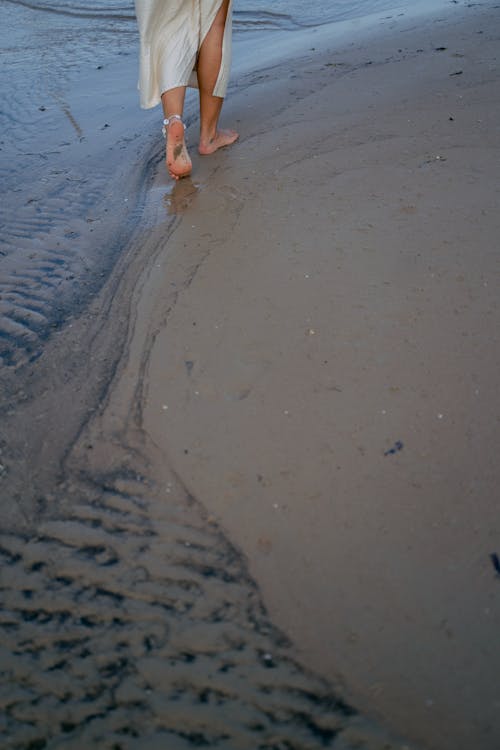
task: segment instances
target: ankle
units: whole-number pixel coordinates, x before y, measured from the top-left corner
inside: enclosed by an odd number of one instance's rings
[[[168,129],[170,131],[170,127],[175,124],[178,124],[182,125],[184,132],[186,129],[186,125],[183,123],[181,115],[177,114],[171,114],[164,118],[163,123],[162,132],[164,137],[166,138]]]
[[[204,143],[208,143],[212,142],[215,138],[217,134],[217,128],[215,124],[213,127],[200,129],[200,142]]]

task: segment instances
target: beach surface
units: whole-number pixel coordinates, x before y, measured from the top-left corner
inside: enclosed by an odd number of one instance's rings
[[[495,748],[500,742],[498,671],[499,582],[489,556],[498,546],[499,342],[498,171],[498,11],[468,10],[469,15],[387,23],[380,38],[338,49],[310,49],[302,60],[275,69],[227,103],[226,120],[240,120],[241,142],[230,154],[220,154],[214,163],[196,162],[193,193],[179,228],[170,239],[163,274],[165,289],[178,281],[171,268],[184,268],[185,279],[166,321],[157,332],[148,363],[143,426],[196,498],[201,498],[245,555],[274,621],[290,635],[304,662],[325,676],[342,679],[349,697],[367,712],[383,717],[401,733],[432,748]],[[182,184],[171,193],[171,201],[188,188]]]
[[[202,745],[225,748],[496,750],[500,745],[499,649],[500,537],[498,513],[500,406],[497,383],[500,360],[498,158],[500,14],[493,4],[455,4],[432,14],[389,13],[334,34],[328,27],[304,31],[291,46],[280,42],[268,67],[235,76],[222,119],[240,130],[240,143],[207,159],[193,154],[193,177],[173,186],[163,167],[139,180],[143,198],[134,229],[107,277],[81,311],[37,349],[37,360],[18,359],[5,379],[0,454],[6,511],[0,550],[5,561],[2,657],[11,684],[4,702],[11,747],[55,747],[63,733],[76,746],[182,749]],[[159,158],[161,143],[144,152],[133,142],[127,147]],[[195,122],[188,129],[189,144],[196,144]]]

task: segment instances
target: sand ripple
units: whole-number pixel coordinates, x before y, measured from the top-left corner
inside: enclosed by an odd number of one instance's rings
[[[0,365],[16,368],[40,356],[44,341],[87,304],[113,266],[124,236],[132,230],[131,206],[124,203],[125,187],[139,188],[148,167],[147,159],[139,164],[129,152],[129,144],[140,137],[131,118],[121,125],[112,109],[103,109],[103,99],[110,101],[109,88],[114,86],[103,69],[119,57],[130,57],[130,65],[124,68],[124,89],[130,80],[131,110],[138,121],[141,117],[134,92],[136,27],[119,15],[117,6],[109,16],[95,2],[86,6],[87,18],[53,17],[39,9],[64,11],[62,3],[8,2],[1,7],[10,34],[1,36],[0,47],[8,88],[0,115],[0,177],[2,188],[0,210]],[[141,142],[144,149],[151,148],[144,136]],[[116,92],[116,109],[121,102],[120,92]],[[97,24],[91,13],[100,10]]]
[[[338,699],[327,684],[303,670],[287,653],[287,640],[270,623],[242,558],[194,501],[173,484],[162,492],[129,469],[83,481],[72,491],[72,512],[41,523],[35,538],[3,533],[0,548],[4,573],[0,617],[4,722],[0,735],[10,748],[56,748],[63,741],[75,747],[124,748],[154,747],[183,748],[200,747],[281,749],[382,747],[352,709]]]

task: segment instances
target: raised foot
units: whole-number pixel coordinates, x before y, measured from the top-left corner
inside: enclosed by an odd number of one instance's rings
[[[231,145],[238,139],[239,135],[236,131],[227,129],[229,130],[218,130],[214,138],[208,139],[200,139],[199,152],[202,155],[208,155],[213,153],[220,148]]]
[[[166,162],[167,168],[171,177],[176,180],[190,175],[192,170],[192,163],[186,146],[183,123],[178,119],[171,121],[168,125],[166,131]]]

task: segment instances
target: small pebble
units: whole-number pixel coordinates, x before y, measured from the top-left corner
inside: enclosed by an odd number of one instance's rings
[[[495,553],[491,553],[490,558],[493,566],[496,572],[497,576],[500,576],[500,560],[499,556]]]
[[[404,446],[403,442],[398,440],[394,444],[391,448],[384,452],[384,456],[393,455],[401,451],[404,447]]]

